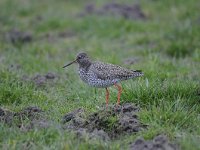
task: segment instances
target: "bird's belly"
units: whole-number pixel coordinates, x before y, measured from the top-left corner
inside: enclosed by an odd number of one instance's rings
[[[113,85],[118,82],[120,81],[116,79],[110,80],[94,79],[96,80],[89,79],[88,82],[89,85],[92,86],[99,88],[105,88]]]

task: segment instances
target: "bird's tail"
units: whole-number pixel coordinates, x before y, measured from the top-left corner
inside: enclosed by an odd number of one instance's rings
[[[141,71],[143,70],[131,70],[134,72],[134,76],[137,77],[143,76],[145,74]]]

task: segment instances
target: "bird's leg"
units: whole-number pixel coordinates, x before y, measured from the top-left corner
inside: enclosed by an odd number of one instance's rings
[[[109,91],[107,87],[106,89],[106,109],[108,107],[109,97]]]
[[[117,105],[121,104],[120,103],[120,98],[122,91],[122,87],[120,85],[114,84],[118,89],[118,98]]]

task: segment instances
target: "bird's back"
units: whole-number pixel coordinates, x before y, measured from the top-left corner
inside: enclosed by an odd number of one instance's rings
[[[95,62],[91,65],[90,69],[97,75],[97,77],[103,80],[110,80],[115,79],[124,80],[136,77],[142,76],[144,74],[139,70],[130,70],[117,65],[110,64],[101,62]]]

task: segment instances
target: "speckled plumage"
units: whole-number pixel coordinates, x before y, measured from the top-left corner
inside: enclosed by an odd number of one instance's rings
[[[113,85],[121,81],[144,75],[139,71],[129,70],[125,68],[123,68],[117,65],[109,64],[101,62],[91,62],[91,65],[86,68],[79,66],[79,75],[82,80],[91,86],[102,88],[108,87]]]
[[[97,61],[91,61],[89,57],[88,57],[86,53],[79,53],[74,61],[64,66],[65,67],[66,67],[76,62],[79,64],[79,75],[80,77],[83,81],[91,86],[97,87],[100,88],[106,88],[106,103],[108,106],[109,92],[107,88],[113,85],[117,86],[119,92],[118,95],[118,105],[120,101],[120,97],[122,89],[117,83],[121,81],[131,79],[136,77],[143,76],[143,73],[139,70],[130,70],[117,65],[110,64]]]

